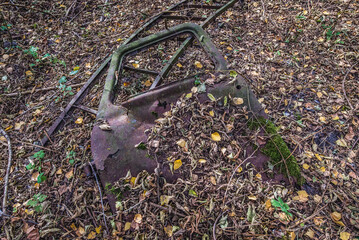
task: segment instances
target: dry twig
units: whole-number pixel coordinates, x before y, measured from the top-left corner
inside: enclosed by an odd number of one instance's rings
[[[6,206],[7,202],[8,186],[10,170],[12,162],[12,153],[11,142],[9,137],[5,131],[1,126],[0,128],[0,133],[6,138],[8,146],[8,163],[6,171],[4,186],[4,193],[2,207],[2,212],[6,214]]]

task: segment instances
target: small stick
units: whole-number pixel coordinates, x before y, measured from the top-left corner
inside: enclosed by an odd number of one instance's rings
[[[216,240],[216,236],[215,232],[217,223],[220,217],[221,217],[227,212],[229,211],[227,209],[224,213],[223,211],[222,214],[221,214],[217,217],[213,226],[213,239]]]
[[[12,153],[11,142],[9,137],[2,127],[0,125],[0,133],[6,138],[8,146],[8,153],[9,151],[8,159],[8,163],[5,177],[4,190],[3,200],[2,207],[2,211],[5,215],[6,213],[6,207],[7,201],[8,187],[9,175],[12,162]]]
[[[151,202],[149,203],[152,207],[153,206],[162,210],[163,210],[174,213],[176,215],[180,216],[184,218],[187,217],[187,216],[176,211],[175,210],[171,211],[171,209],[167,208],[157,204]]]
[[[351,71],[353,68],[357,63],[353,65],[352,65],[348,71],[347,72],[343,79],[342,84],[343,96],[344,94],[345,98],[347,101],[352,111],[354,109],[353,106],[349,100],[349,98],[347,96],[345,88],[345,81],[348,75]]]
[[[95,177],[96,182],[99,190],[101,203],[102,207],[102,212],[105,226],[108,233],[110,233],[107,225],[105,212],[104,210],[104,206],[102,194],[99,182],[97,176],[97,175],[91,163],[89,163],[90,166]]]
[[[25,91],[23,92],[17,92],[5,94],[0,95],[1,96],[7,97],[11,97],[27,94],[35,93],[43,91],[54,90],[59,88],[57,87],[49,87],[45,88],[39,89]],[[84,82],[82,83],[70,85],[70,87],[77,87],[82,86],[86,83]]]

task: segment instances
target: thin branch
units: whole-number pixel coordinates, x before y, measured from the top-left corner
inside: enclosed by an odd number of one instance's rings
[[[357,62],[356,64],[352,65],[348,71],[347,72],[343,79],[342,84],[343,96],[344,94],[345,98],[347,101],[352,111],[353,110],[354,110],[353,106],[350,101],[348,97],[347,96],[345,88],[345,82],[348,75],[350,73],[354,66],[356,66]]]
[[[97,175],[91,163],[89,161],[89,164],[95,177],[95,178],[98,188],[100,196],[101,203],[102,209],[103,218],[104,222],[107,232],[108,233],[110,233],[107,225],[106,217],[104,209],[104,205],[103,200],[101,188],[98,180]]]
[[[10,3],[4,3],[0,4],[0,6],[7,6],[11,5],[9,6],[21,7],[33,10],[39,12],[50,15],[53,17],[55,17],[52,13],[48,12],[45,11],[40,9],[25,5]]]
[[[1,126],[0,127],[0,133],[6,138],[8,146],[8,163],[5,177],[4,190],[3,200],[2,207],[2,211],[5,215],[6,213],[6,207],[7,201],[8,187],[9,175],[12,162],[12,151],[10,138]]]

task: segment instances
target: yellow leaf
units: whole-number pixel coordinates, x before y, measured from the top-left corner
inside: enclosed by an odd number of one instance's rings
[[[262,179],[262,177],[260,173],[257,173],[256,176],[258,179]]]
[[[214,117],[214,111],[211,111],[209,112],[210,116]]]
[[[233,101],[235,105],[239,105],[243,104],[244,100],[243,102],[243,98],[233,98]]]
[[[303,164],[303,168],[307,170],[307,168],[308,170],[310,166],[307,164]]]
[[[145,81],[144,85],[147,87],[150,87],[152,84],[151,80],[146,80],[148,81]]]
[[[73,222],[70,226],[72,230],[73,229],[75,232],[77,229],[77,228],[75,224]]]
[[[70,170],[70,171],[65,174],[65,176],[68,180],[69,179],[73,177],[73,169]]]
[[[324,11],[323,13],[324,15],[328,15],[331,14],[327,11]]]
[[[179,169],[182,165],[182,163],[181,159],[177,159],[179,160],[175,160],[174,163],[174,168],[173,166],[174,170],[175,170]]]
[[[325,123],[326,122],[326,118],[322,116],[318,119],[322,122]]]
[[[221,45],[226,44],[226,42],[222,42],[224,41],[220,42]]]
[[[142,222],[142,215],[140,214],[136,214],[134,218],[134,221],[139,224]]]
[[[82,124],[83,123],[83,119],[84,118],[81,117],[77,118],[78,119],[74,122],[77,124]]]
[[[256,201],[254,200],[257,200],[257,197],[253,195],[251,195],[247,197],[249,198],[248,199]]]
[[[176,144],[183,148],[187,148],[187,144],[185,140],[184,139],[180,139],[180,140],[176,142]]]
[[[192,97],[192,93],[188,93],[187,95],[186,93],[186,98],[191,98]]]
[[[296,234],[294,232],[290,232],[289,234],[290,240],[295,240]]]
[[[272,204],[271,205],[271,201],[269,198],[265,203],[265,209],[268,210],[271,208]]]
[[[314,224],[318,226],[319,226],[323,223],[324,223],[323,217],[315,217],[313,220]]]
[[[317,92],[318,99],[319,98],[320,98],[324,95],[320,92]]]
[[[334,115],[332,115],[332,120],[337,121],[335,120],[339,120],[339,116],[336,114]]]
[[[34,185],[35,188],[38,189],[39,189],[40,185],[37,181]]]
[[[136,178],[137,177],[131,177],[130,181],[133,187],[134,185],[135,187]]]
[[[165,233],[169,236],[167,237],[172,237],[173,233],[173,227],[171,225],[169,225],[165,227],[164,228]]]
[[[25,72],[26,76],[32,76],[34,74],[29,70]]]
[[[177,63],[177,66],[181,68],[184,66],[180,63]]]
[[[85,66],[87,68],[91,68],[91,63],[86,63]]]
[[[231,51],[232,49],[233,51],[232,47],[227,47],[227,50]]]
[[[338,139],[336,142],[337,145],[343,147],[347,147],[347,145],[346,141],[342,138],[343,139]]]
[[[56,172],[57,175],[61,175],[62,173],[62,169],[60,167]]]
[[[123,40],[122,38],[119,38],[115,41],[119,42]]]
[[[238,173],[242,172],[243,168],[242,170],[242,167],[239,167],[237,170]]]
[[[322,161],[322,157],[318,154],[315,154],[316,158],[320,161]]]
[[[93,231],[89,233],[87,237],[87,239],[95,239],[96,237],[96,233]]]
[[[77,232],[81,235],[80,236],[85,234],[85,232],[84,228],[80,226],[81,227],[79,227]]]
[[[327,169],[323,166],[319,169],[323,172],[327,171],[325,170]]]
[[[211,134],[211,137],[213,141],[218,141],[216,142],[221,141],[221,137],[219,133],[217,132],[215,132]]]
[[[203,164],[207,162],[205,159],[199,159],[199,163]]]
[[[213,185],[216,185],[216,178],[214,176],[210,176],[210,180]]]
[[[124,231],[126,231],[130,229],[131,227],[131,223],[130,222],[126,222],[125,224]]]
[[[161,195],[160,197],[160,201],[161,205],[167,205],[171,199],[173,197],[166,195]]]
[[[346,232],[341,232],[340,235],[340,239],[343,240],[349,240],[350,238],[350,233]]]
[[[306,191],[304,190],[299,191],[297,192],[298,196],[296,196],[292,199],[294,200],[298,200],[297,201],[303,202],[303,203],[308,201],[308,195]]]
[[[96,233],[99,234],[101,231],[102,226],[97,226],[99,227],[95,228]]]
[[[139,68],[139,64],[135,63],[132,64],[134,68]]]
[[[324,42],[324,38],[322,37],[321,37],[316,41],[320,42]]]
[[[8,131],[13,128],[13,125],[8,126],[10,127],[5,128],[5,131]]]
[[[73,71],[76,71],[80,69],[80,68],[81,67],[77,66],[73,68]]]
[[[337,212],[332,212],[331,215],[332,220],[335,222],[339,221],[341,218],[341,213]]]
[[[195,61],[195,65],[196,67],[201,69],[202,67],[203,69],[203,65],[198,61]]]

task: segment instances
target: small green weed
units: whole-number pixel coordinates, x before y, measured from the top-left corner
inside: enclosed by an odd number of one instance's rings
[[[38,213],[42,212],[42,208],[41,203],[44,202],[47,197],[48,196],[40,193],[38,193],[36,194],[32,197],[32,199],[27,202],[27,206],[29,206],[33,208],[34,208],[34,210]]]

